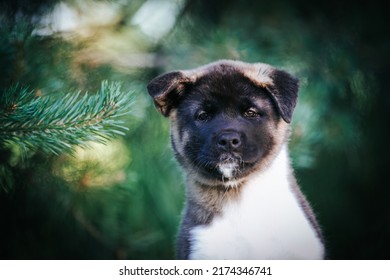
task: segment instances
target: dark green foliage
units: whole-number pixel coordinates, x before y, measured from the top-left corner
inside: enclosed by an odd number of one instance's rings
[[[0,97],[0,125],[2,129],[0,133],[0,139],[3,147],[15,144],[23,150],[41,150],[48,153],[57,154],[71,151],[74,145],[85,146],[88,141],[105,142],[116,134],[123,135],[127,128],[119,118],[129,113],[131,102],[129,93],[122,93],[119,84],[103,82],[100,91],[94,95],[75,93],[66,94],[63,98],[59,98],[54,100],[49,97],[43,97],[25,88],[14,86],[4,92]]]

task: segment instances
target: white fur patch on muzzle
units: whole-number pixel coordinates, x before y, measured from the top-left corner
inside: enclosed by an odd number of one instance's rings
[[[231,179],[233,176],[234,170],[235,172],[238,167],[238,163],[234,161],[228,161],[230,162],[225,162],[218,164],[218,170],[220,171],[224,178],[229,179]]]

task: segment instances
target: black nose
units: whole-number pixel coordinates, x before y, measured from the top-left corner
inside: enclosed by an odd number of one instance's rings
[[[242,143],[241,138],[239,133],[235,132],[229,132],[231,131],[227,132],[224,132],[219,135],[218,135],[216,144],[219,149],[226,151],[232,150],[236,149],[240,147]]]

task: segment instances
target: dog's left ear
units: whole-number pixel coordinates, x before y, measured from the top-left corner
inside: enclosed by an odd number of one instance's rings
[[[241,64],[240,66],[245,76],[258,86],[267,90],[275,104],[281,117],[288,123],[290,123],[292,118],[292,114],[297,103],[299,83],[298,79],[286,72],[275,68],[267,64],[261,63],[255,63],[253,64]]]
[[[299,80],[283,70],[273,69],[270,74],[270,76],[272,83],[266,85],[266,89],[270,92],[272,97],[277,105],[279,112],[284,120],[288,123],[292,122],[291,121],[293,112],[297,102],[298,93],[299,85]]]
[[[287,123],[291,122],[293,112],[297,101],[299,82],[297,78],[282,70],[277,69],[267,64],[258,63],[248,65],[248,63],[242,67],[243,73],[247,77],[258,86],[267,90],[277,107],[278,111],[281,116]]]
[[[173,71],[156,77],[147,85],[147,89],[150,95],[153,99],[156,107],[163,116],[168,117],[170,112],[177,104],[183,91],[185,90],[185,86],[190,82],[190,78],[182,71]]]

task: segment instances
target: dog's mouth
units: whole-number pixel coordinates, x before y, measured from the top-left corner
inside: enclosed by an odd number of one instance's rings
[[[231,182],[235,182],[239,181],[249,173],[257,163],[257,159],[249,159],[245,160],[240,153],[233,153],[223,153],[211,158],[209,154],[203,154],[203,156],[198,158],[194,163],[200,173],[206,179],[216,180],[221,183],[226,185]]]

